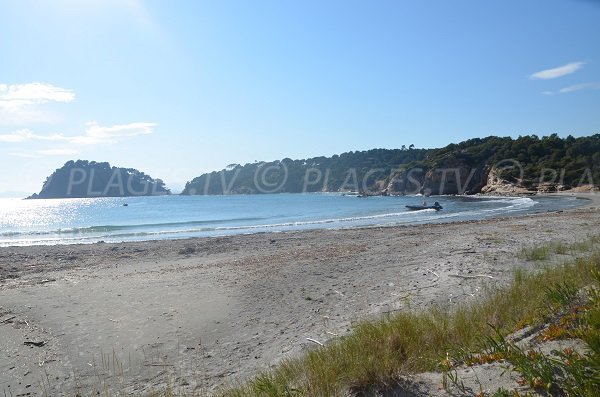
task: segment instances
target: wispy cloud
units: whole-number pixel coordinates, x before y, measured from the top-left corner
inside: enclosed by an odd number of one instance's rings
[[[590,89],[600,89],[600,83],[594,82],[590,82],[588,83],[584,83],[578,84],[563,88],[558,91],[560,93],[566,93],[573,92],[581,90]]]
[[[66,137],[61,134],[45,135],[41,135],[35,134],[31,131],[27,129],[23,129],[18,131],[7,134],[0,134],[0,142],[18,143],[30,140],[60,141],[64,141],[69,139],[69,137]]]
[[[75,98],[73,91],[49,84],[37,83],[17,84],[10,85],[6,84],[0,84],[0,109],[14,109],[32,105],[42,104],[50,102],[62,102],[64,103],[73,101]]]
[[[566,75],[571,74],[583,67],[584,62],[573,62],[561,66],[549,69],[539,71],[534,73],[529,76],[530,79],[553,79],[561,77]]]
[[[0,142],[5,142],[14,143],[21,142],[32,139],[34,135],[28,130],[22,130],[7,134],[0,134]]]
[[[151,134],[157,125],[156,123],[142,122],[137,122],[119,125],[115,125],[108,127],[100,126],[94,121],[86,123],[86,129],[85,136],[102,139],[108,139],[122,137],[126,137]]]
[[[94,121],[86,123],[86,131],[83,135],[67,137],[64,138],[74,144],[83,145],[91,145],[105,143],[116,143],[123,138],[128,137],[151,134],[157,125],[156,123],[142,122],[135,122],[127,124],[115,125],[107,127],[98,125],[98,123]]]
[[[6,134],[0,134],[0,142],[17,143],[34,140],[43,141],[60,141],[78,145],[89,145],[107,143],[116,143],[123,138],[128,137],[151,134],[157,125],[156,123],[142,122],[136,122],[127,124],[117,125],[107,127],[98,125],[96,122],[88,122],[86,125],[85,133],[81,135],[69,136],[62,134],[38,135],[27,129],[25,129]]]
[[[553,95],[569,93],[588,89],[595,90],[600,89],[600,83],[596,82],[590,82],[586,83],[582,83],[574,85],[569,86],[555,91],[544,91],[540,94],[547,95]]]
[[[70,90],[45,83],[35,83],[17,84],[0,84],[0,124],[5,125],[26,125],[30,123],[49,123],[56,122],[60,117],[53,113],[43,109],[43,105],[49,103],[63,103],[72,102],[75,98],[75,94]]]

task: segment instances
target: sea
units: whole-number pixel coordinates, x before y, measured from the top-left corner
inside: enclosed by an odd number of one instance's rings
[[[299,194],[230,195],[224,196],[168,196],[109,198],[35,200],[0,199],[0,246],[16,246],[138,241],[220,236],[270,232],[283,232],[314,229],[335,229],[463,221],[562,210],[582,205],[586,201],[568,196],[550,197],[544,196],[522,197],[439,196],[426,198],[419,196],[384,196],[362,197],[352,194],[324,193]],[[425,199],[430,206],[437,200],[444,208],[440,211],[430,210],[409,211],[405,205],[420,205]]]

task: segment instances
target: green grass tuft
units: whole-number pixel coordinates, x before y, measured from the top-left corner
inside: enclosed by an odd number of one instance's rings
[[[552,303],[558,307],[563,307],[567,305],[575,299],[579,290],[577,286],[571,283],[567,282],[561,282],[549,287],[544,287],[548,300]]]
[[[517,256],[522,259],[530,261],[544,261],[549,259],[554,255],[566,255],[572,253],[582,253],[594,251],[600,243],[600,235],[589,235],[586,239],[575,243],[567,244],[560,242],[553,242],[548,244],[532,247],[526,247],[521,249]]]

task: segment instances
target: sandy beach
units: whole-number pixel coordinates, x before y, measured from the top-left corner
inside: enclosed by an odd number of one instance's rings
[[[433,303],[456,303],[481,297],[487,285],[508,282],[515,267],[533,268],[537,265],[516,257],[520,249],[551,241],[576,242],[600,230],[600,196],[591,193],[588,205],[571,210],[480,221],[397,227],[310,231],[133,243],[18,247],[0,248],[0,392],[9,395],[88,395],[95,390],[134,395],[170,386],[182,390],[210,391],[245,379],[317,345],[307,338],[323,343],[349,331],[354,321],[375,319],[394,311],[424,308]]]

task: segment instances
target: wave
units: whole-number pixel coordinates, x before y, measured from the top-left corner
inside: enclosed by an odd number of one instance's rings
[[[12,237],[22,235],[50,235],[73,234],[111,233],[123,230],[140,229],[164,227],[176,227],[212,224],[239,222],[249,222],[263,220],[266,218],[258,217],[242,217],[238,218],[218,219],[195,221],[171,222],[124,225],[100,225],[84,227],[65,228],[61,228],[53,230],[27,231],[12,231],[0,232],[0,237]]]
[[[29,237],[33,241],[62,241],[67,242],[71,240],[83,241],[88,239],[96,241],[103,239],[118,240],[125,240],[133,238],[156,237],[171,235],[189,235],[213,232],[222,233],[240,231],[255,231],[260,229],[305,228],[312,226],[341,223],[340,224],[396,217],[414,216],[415,212],[395,212],[362,216],[273,223],[227,226],[220,226],[219,224],[243,221],[253,221],[262,220],[266,218],[238,218],[218,220],[163,223],[135,225],[116,225],[96,226],[46,231],[21,231],[0,233],[0,237],[6,237],[10,239],[0,239],[0,245],[14,240],[9,238]],[[217,223],[209,227],[182,227],[185,226],[200,226]],[[425,210],[417,212],[435,212],[435,210]],[[162,230],[139,230],[153,228]],[[161,228],[174,228],[167,230]]]
[[[444,211],[438,212],[432,209],[412,212],[404,210],[362,215],[320,219],[290,220],[290,215],[276,215],[277,213],[261,217],[241,217],[175,222],[151,223],[124,225],[103,225],[36,231],[21,230],[0,232],[0,246],[11,245],[32,245],[55,244],[90,243],[100,241],[114,242],[125,241],[183,238],[197,236],[210,236],[267,232],[276,232],[305,229],[334,228],[348,228],[364,226],[380,226],[419,223],[441,222],[464,219],[479,219],[527,210],[539,202],[527,197],[482,198],[483,205],[471,205],[455,198],[447,200]],[[491,209],[487,203],[496,204]]]

